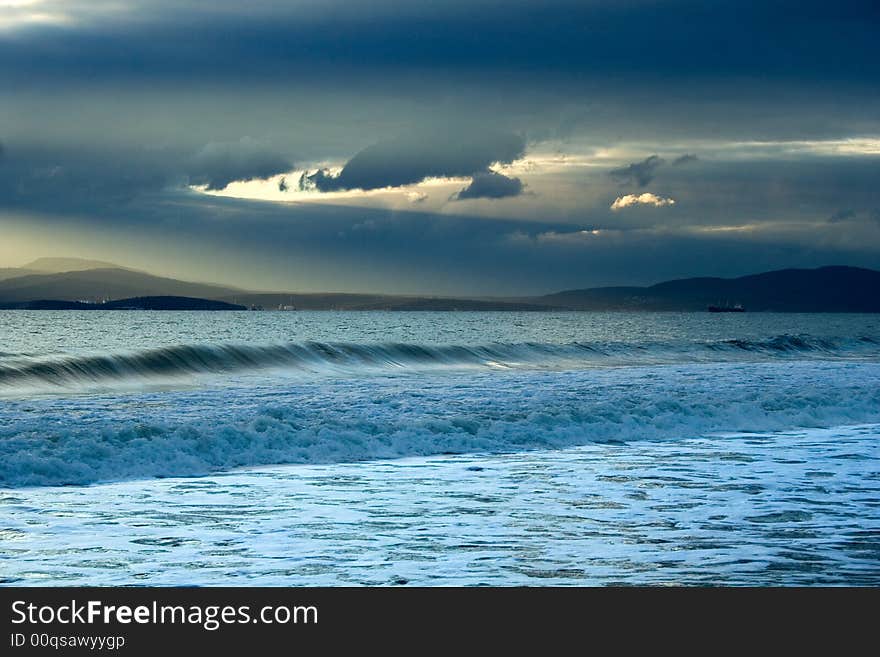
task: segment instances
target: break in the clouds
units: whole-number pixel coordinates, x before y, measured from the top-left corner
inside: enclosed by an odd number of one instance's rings
[[[337,174],[325,169],[302,175],[301,186],[307,188],[312,186],[320,191],[369,190],[410,185],[431,178],[453,178],[487,174],[490,164],[509,163],[523,155],[525,148],[524,138],[517,134],[492,130],[478,130],[463,129],[414,133],[377,143],[365,148],[349,160]]]
[[[102,147],[92,142],[76,149],[65,145],[17,144],[9,149],[5,157],[0,157],[0,203],[25,210],[62,212],[66,210],[99,214],[144,195],[183,190],[191,186],[199,186],[209,190],[221,190],[232,182],[267,178],[290,170],[293,164],[290,158],[274,151],[266,144],[247,136],[235,141],[209,143],[194,147],[172,144],[156,144],[130,150]]]
[[[878,3],[865,1],[613,0],[442,0],[438,2],[275,0],[197,2],[193,0],[31,0],[3,10],[0,25],[0,267],[42,255],[82,255],[169,273],[264,288],[472,293],[535,292],[602,283],[650,283],[667,276],[747,274],[761,268],[847,264],[880,267],[880,118],[880,58],[876,58]]]
[[[651,193],[644,193],[637,195],[631,194],[618,197],[614,200],[610,207],[611,211],[616,211],[635,206],[642,205],[652,207],[660,207],[673,206],[676,202],[674,199],[661,197]]]

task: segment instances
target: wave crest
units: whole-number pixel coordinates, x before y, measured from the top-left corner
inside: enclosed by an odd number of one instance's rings
[[[397,379],[338,378],[304,381],[296,385],[247,386],[150,394],[126,400],[115,395],[6,401],[0,428],[0,488],[90,483],[123,479],[199,475],[242,467],[286,463],[332,463],[456,453],[496,453],[600,443],[707,438],[720,431],[762,434],[800,427],[821,427],[880,422],[880,363],[795,362],[781,363],[697,365],[668,368],[613,368],[562,372],[514,371],[504,376],[426,377],[403,384]],[[725,451],[722,442],[705,453],[713,458]]]
[[[409,370],[446,368],[559,369],[624,365],[702,362],[723,362],[791,357],[846,359],[877,358],[880,354],[880,340],[871,337],[831,338],[786,334],[763,340],[734,339],[705,343],[570,343],[566,344],[534,343],[438,346],[402,343],[369,344],[312,342],[265,345],[216,344],[178,345],[132,352],[101,355],[56,357],[48,359],[21,358],[0,364],[0,386],[72,386],[105,381],[170,379],[201,374],[231,373],[274,368],[312,372],[328,371]]]

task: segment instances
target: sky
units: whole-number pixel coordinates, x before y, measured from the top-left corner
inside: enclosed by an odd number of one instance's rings
[[[880,268],[880,3],[855,1],[453,0],[426,2],[394,0],[213,0],[0,0],[0,268],[44,256],[77,256],[107,260],[169,276],[268,290],[377,292],[449,295],[525,295],[601,285],[646,284],[686,276],[736,276],[774,269],[839,264]]]

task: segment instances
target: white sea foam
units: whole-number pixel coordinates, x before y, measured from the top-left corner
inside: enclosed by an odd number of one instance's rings
[[[201,478],[121,482],[92,486],[0,490],[0,508],[6,512],[0,532],[0,584],[100,586],[143,584],[158,585],[326,586],[331,585],[605,585],[609,584],[810,585],[880,585],[877,556],[880,545],[880,425],[858,426],[633,443],[627,445],[591,444],[568,449],[414,458],[346,464],[269,466],[216,474]]]
[[[880,364],[869,362],[815,362],[794,360],[771,363],[694,364],[557,371],[519,371],[424,374],[404,370],[394,375],[302,379],[267,377],[258,384],[216,386],[172,392],[6,400],[0,424],[0,485],[8,487],[84,484],[110,480],[195,475],[247,466],[283,463],[330,463],[449,453],[487,453],[563,447],[588,443],[687,438],[727,431],[768,431],[880,421]]]

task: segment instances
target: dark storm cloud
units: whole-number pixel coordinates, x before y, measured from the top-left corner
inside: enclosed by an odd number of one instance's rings
[[[293,164],[289,158],[269,150],[265,146],[254,140],[245,138],[235,142],[209,143],[190,160],[186,172],[192,185],[206,185],[208,190],[223,190],[230,182],[265,179],[277,174],[292,170]]]
[[[36,209],[71,206],[86,212],[128,201],[139,194],[192,185],[206,185],[208,189],[221,190],[232,181],[263,179],[292,169],[291,159],[265,149],[261,143],[245,138],[239,141],[210,143],[193,153],[179,147],[127,148],[20,146],[0,160],[0,207],[13,204],[23,208],[31,205]]]
[[[665,163],[664,159],[655,154],[650,156],[639,162],[629,164],[628,166],[609,171],[609,175],[618,182],[625,184],[635,184],[640,187],[644,187],[652,181],[655,175],[656,170]]]
[[[182,3],[178,6],[160,2],[122,2],[135,10],[98,15],[63,28],[33,27],[11,39],[0,39],[0,59],[19,63],[2,71],[2,76],[26,80],[37,76],[70,79],[222,79],[260,76],[264,79],[324,78],[328,71],[396,70],[499,71],[583,77],[628,74],[645,77],[742,76],[827,80],[828,76],[870,83],[880,71],[875,46],[879,10],[875,1],[828,2],[813,0],[744,3],[736,0],[707,3],[696,0],[583,2],[576,0],[548,0],[538,3],[523,0],[426,3],[373,2],[355,4],[329,0],[324,3],[263,3],[258,12],[247,3]]]
[[[106,207],[118,206],[144,191],[161,189],[181,174],[175,165],[181,158],[181,154],[133,152],[125,150],[40,146],[26,147],[16,144],[9,146],[7,156],[0,160],[0,207],[13,207],[45,211],[73,209],[86,213]]]
[[[321,191],[334,191],[356,189],[367,190],[402,186],[417,183],[431,177],[457,177],[470,176],[486,170],[493,163],[508,163],[522,156],[525,150],[525,141],[521,135],[490,130],[451,129],[425,134],[411,134],[375,144],[364,149],[349,160],[337,176],[323,169],[302,177],[301,186],[314,187]]]
[[[523,185],[521,179],[514,177],[508,177],[492,171],[485,171],[474,175],[470,184],[455,195],[453,200],[477,199],[481,198],[488,199],[498,199],[519,196],[523,190]]]
[[[5,152],[0,159],[0,213],[52,217],[34,225],[36,245],[59,227],[81,228],[82,238],[99,242],[107,235],[155,235],[160,261],[165,248],[187,248],[179,260],[189,263],[194,246],[230,269],[228,282],[266,280],[316,280],[312,288],[477,293],[544,291],[602,283],[649,282],[680,275],[741,273],[784,266],[845,263],[880,266],[875,223],[878,159],[765,152],[753,161],[744,150],[727,161],[723,152],[674,157],[701,142],[806,140],[880,134],[876,30],[880,17],[878,2],[604,1],[458,0],[434,3],[311,1],[204,2],[145,0],[131,16],[118,1],[111,13],[57,26],[0,31],[0,122]],[[548,193],[490,207],[521,211],[517,220],[238,201],[193,193],[188,183],[220,189],[231,181],[283,174],[298,164],[348,161],[338,176],[323,170],[301,180],[325,191],[405,185],[435,175],[473,178],[460,197],[498,198],[523,183],[491,173],[487,166],[517,158],[541,137],[561,140],[563,154],[585,157],[610,145],[644,144],[631,159],[662,153],[620,168],[613,179],[597,168],[523,174],[531,189],[543,184]],[[781,218],[817,228],[814,240],[747,242],[744,237],[676,234],[679,229],[779,222]],[[675,210],[612,217],[607,205],[620,191],[613,180],[644,187],[656,178],[664,187],[653,192],[676,199]],[[541,233],[570,234],[587,225],[613,228],[608,236],[542,241]],[[841,208],[855,209],[856,217],[827,223]],[[603,198],[595,207],[563,197]],[[566,208],[543,202],[558,192]],[[821,242],[822,230],[841,242]],[[78,0],[57,7],[99,4]],[[507,240],[521,230],[528,239]]]
[[[684,154],[672,160],[672,165],[677,166],[694,162],[698,161],[699,158],[693,154]]]

